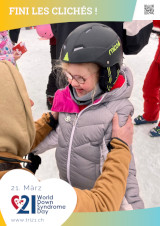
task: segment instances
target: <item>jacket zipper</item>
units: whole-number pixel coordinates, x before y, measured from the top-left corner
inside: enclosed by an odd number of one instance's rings
[[[73,125],[70,139],[69,146],[68,154],[67,165],[67,177],[69,184],[71,184],[70,175],[70,163],[71,149],[72,145],[73,137],[77,122],[78,116],[77,112],[76,115],[76,116],[73,122]]]
[[[97,105],[98,104],[103,100],[104,96],[103,96],[99,102],[98,100],[98,102],[88,106],[79,113],[77,115],[77,112],[75,118],[73,122],[73,126],[70,139],[68,152],[67,167],[67,179],[69,183],[69,184],[73,185],[71,184],[70,173],[70,164],[71,150],[73,139],[74,134],[77,122],[81,114],[87,109],[94,105]]]

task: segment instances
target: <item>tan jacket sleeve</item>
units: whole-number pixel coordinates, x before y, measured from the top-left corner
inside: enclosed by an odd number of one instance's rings
[[[44,113],[40,119],[36,121],[35,122],[36,134],[34,142],[31,149],[32,150],[49,134],[52,129],[53,128],[49,126],[48,122],[50,121],[50,117],[49,113]]]
[[[76,207],[74,211],[77,212],[95,212],[114,211],[118,211],[125,193],[126,186],[128,174],[130,159],[131,161],[131,155],[128,146],[124,144],[124,143],[117,139],[113,139],[111,142],[111,145],[113,148],[107,156],[107,158],[104,164],[102,173],[97,180],[92,190],[82,190],[75,188],[77,195],[77,203]]]

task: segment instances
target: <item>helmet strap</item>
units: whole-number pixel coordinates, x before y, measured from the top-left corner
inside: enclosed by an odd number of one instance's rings
[[[102,89],[104,93],[106,92],[110,92],[111,89],[117,80],[117,77],[118,79],[120,69],[119,64],[116,64],[110,67],[104,68],[102,67],[100,70],[99,85],[101,89]]]

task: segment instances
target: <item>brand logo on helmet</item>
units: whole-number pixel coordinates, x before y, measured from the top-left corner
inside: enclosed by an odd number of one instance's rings
[[[63,60],[65,61],[69,61],[69,59],[68,52],[67,52],[64,57]]]
[[[117,43],[115,45],[114,44],[110,50],[109,48],[109,55],[113,54],[120,46],[120,42],[118,40]]]

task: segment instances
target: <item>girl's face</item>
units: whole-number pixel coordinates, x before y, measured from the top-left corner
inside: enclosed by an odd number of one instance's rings
[[[91,63],[75,64],[63,63],[63,70],[65,74],[67,77],[69,84],[71,84],[73,88],[74,87],[78,97],[81,97],[93,90],[98,82],[99,78],[99,69],[98,65]]]

